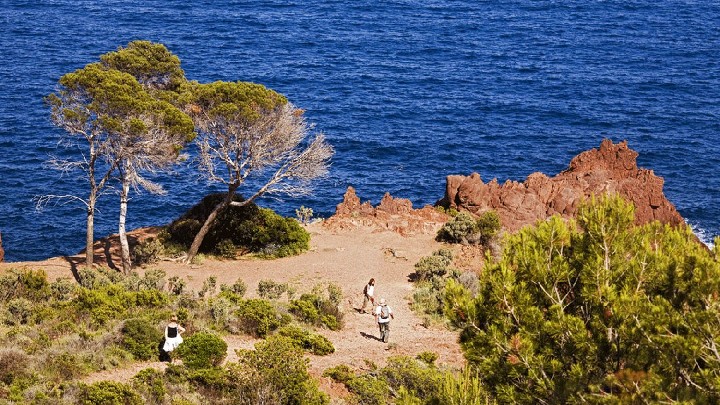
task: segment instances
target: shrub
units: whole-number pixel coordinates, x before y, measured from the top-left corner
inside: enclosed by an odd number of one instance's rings
[[[264,337],[270,332],[278,328],[283,325],[289,322],[278,314],[274,307],[267,301],[256,299],[250,299],[239,304],[239,308],[236,311],[240,328],[246,332],[256,337]]]
[[[176,295],[180,295],[182,293],[186,286],[186,281],[176,276],[175,276],[168,278],[168,288],[171,293]]]
[[[36,270],[24,268],[22,269],[11,269],[0,277],[0,301],[6,301],[15,298],[22,298],[34,301],[38,301],[45,300],[50,294],[50,287],[44,270]]]
[[[198,369],[207,368],[220,365],[226,355],[227,345],[223,339],[211,333],[205,332],[199,332],[185,339],[183,343],[176,349],[179,358],[182,359],[184,365],[191,369]]]
[[[317,384],[308,373],[306,361],[303,356],[303,350],[299,348],[287,337],[274,335],[266,341],[256,344],[255,350],[238,350],[238,363],[229,368],[233,375],[232,379],[244,386],[237,386],[249,403],[317,404],[327,404],[329,400],[326,394],[319,391]]]
[[[477,219],[467,212],[461,212],[456,216],[447,222],[438,232],[436,239],[439,241],[443,241],[451,243],[478,243],[487,246],[490,241],[498,232],[501,226],[498,214],[494,211],[486,211]]]
[[[438,358],[438,354],[430,351],[426,351],[419,353],[416,357],[417,359],[422,361],[428,365],[434,365],[435,362]]]
[[[159,356],[158,345],[163,337],[163,333],[159,331],[156,327],[146,320],[141,319],[129,319],[125,321],[121,330],[122,334],[121,343],[122,347],[132,354],[137,360],[149,360]]]
[[[364,375],[350,379],[346,384],[347,388],[358,397],[358,402],[364,404],[374,404],[383,405],[388,403],[390,396],[390,391],[388,385],[384,380],[368,375]]]
[[[141,265],[150,264],[159,262],[164,254],[164,246],[161,240],[157,238],[148,238],[134,247],[132,253],[132,260],[134,264]]]
[[[296,326],[288,325],[277,330],[277,335],[287,337],[295,346],[308,351],[316,355],[325,355],[334,353],[335,349],[331,342],[323,336],[318,334],[312,333],[306,330]]]
[[[32,301],[24,298],[14,298],[6,303],[8,315],[5,318],[5,323],[9,325],[23,325],[31,322],[32,315],[34,310],[34,305]]]
[[[201,298],[207,296],[205,295],[210,296],[215,293],[216,288],[217,284],[217,278],[214,276],[210,276],[203,282],[203,286],[202,288],[198,293]]]
[[[431,254],[433,255],[421,258],[414,266],[415,270],[415,274],[414,278],[416,281],[431,280],[434,278],[441,277],[452,271],[452,252],[448,249],[441,249]]]
[[[160,269],[150,269],[145,272],[143,277],[140,282],[141,289],[151,289],[160,291],[164,289],[166,272]]]
[[[272,280],[260,280],[258,284],[257,291],[258,295],[262,298],[267,299],[279,299],[283,293],[287,292],[288,288],[288,283],[278,283]]]
[[[392,357],[388,359],[388,365],[382,369],[381,374],[391,387],[398,389],[403,386],[412,393],[420,398],[426,399],[437,397],[442,383],[442,374],[435,368],[427,366],[429,364],[404,356]]]
[[[132,379],[132,384],[133,388],[140,392],[145,394],[144,396],[149,399],[151,403],[162,404],[164,398],[167,393],[167,390],[163,381],[163,373],[152,368],[147,368],[138,372]]]
[[[231,291],[236,294],[242,297],[244,296],[247,290],[247,286],[245,282],[242,279],[238,278],[236,282],[231,286]]]
[[[49,285],[53,296],[57,300],[63,301],[71,299],[71,298],[78,289],[78,285],[75,281],[68,278],[59,278]]]
[[[350,379],[355,378],[355,375],[347,364],[341,364],[340,365],[327,369],[323,372],[323,376],[332,378],[335,381],[343,384],[347,383]]]
[[[128,385],[123,383],[112,381],[102,381],[89,385],[83,385],[79,397],[79,403],[85,405],[137,405],[141,405],[144,403],[141,397]]]
[[[236,247],[249,252],[262,253],[266,256],[277,257],[282,257],[299,253],[309,248],[309,235],[295,219],[282,217],[269,209],[259,208],[254,202],[240,207],[236,206],[229,206],[219,212],[215,221],[206,235],[200,248],[200,252],[206,253],[216,251],[218,246],[222,243],[228,246],[226,240],[231,242]],[[189,247],[201,225],[215,206],[225,198],[225,193],[207,195],[202,201],[193,207],[179,219],[173,222],[167,229],[173,241]],[[235,195],[235,201],[243,201],[242,197]]]
[[[288,309],[292,313],[301,321],[306,323],[313,324],[317,323],[320,319],[320,314],[318,309],[319,303],[319,299],[317,296],[309,294],[303,294],[300,299],[291,301]]]
[[[215,248],[215,252],[219,257],[229,259],[235,259],[237,254],[237,248],[231,239],[224,239],[218,243],[218,244]]]
[[[8,385],[12,384],[13,380],[27,376],[27,369],[30,358],[26,353],[18,349],[7,348],[0,350],[0,382]]]

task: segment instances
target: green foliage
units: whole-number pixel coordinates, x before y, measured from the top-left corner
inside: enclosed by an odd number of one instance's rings
[[[179,357],[183,362],[184,365],[191,369],[198,369],[207,368],[220,365],[226,355],[227,345],[223,339],[211,333],[205,332],[198,332],[189,337],[184,339],[184,341],[176,350]]]
[[[230,259],[235,259],[237,254],[237,248],[234,244],[231,239],[225,239],[220,241],[216,247],[215,246],[215,251],[218,256],[223,258]]]
[[[159,353],[158,347],[164,335],[159,331],[157,327],[146,320],[141,318],[129,319],[125,321],[121,330],[122,333],[121,346],[133,355],[137,360],[149,360],[158,357]]]
[[[237,296],[243,297],[245,294],[247,290],[247,286],[245,282],[242,279],[238,278],[234,284],[230,287],[230,289],[233,293],[239,295]]]
[[[162,257],[164,256],[165,250],[164,244],[157,238],[149,238],[134,246],[132,253],[132,259],[134,264],[141,265],[150,264],[159,262]]]
[[[258,295],[262,298],[271,300],[278,299],[281,297],[283,293],[287,292],[289,287],[287,283],[279,283],[272,280],[266,279],[264,280],[260,280],[258,284],[257,291]]]
[[[420,360],[428,365],[432,366],[438,358],[438,354],[434,352],[429,351],[425,351],[420,353],[415,357],[419,360]]]
[[[173,276],[168,279],[168,287],[169,291],[173,294],[178,295],[182,294],[182,293],[185,288],[187,284],[185,280],[180,278],[177,276]]]
[[[436,237],[437,240],[452,243],[476,243],[487,246],[491,239],[496,236],[501,226],[499,215],[494,211],[486,211],[478,218],[473,217],[470,213],[464,211],[457,214],[440,229]]]
[[[141,397],[128,385],[123,383],[112,381],[101,381],[90,385],[83,385],[79,395],[79,403],[83,405],[141,405],[144,403]]]
[[[217,278],[214,276],[210,276],[203,282],[203,286],[197,294],[202,298],[208,296],[208,297],[214,294],[216,289],[217,283]]]
[[[408,389],[411,393],[420,398],[430,398],[437,397],[442,381],[442,375],[434,368],[423,362],[403,356],[388,358],[388,365],[381,370],[381,374],[389,385],[395,389],[402,387]]]
[[[229,367],[230,372],[234,375],[230,379],[238,382],[237,390],[245,395],[249,403],[310,404],[329,404],[329,398],[317,388],[317,384],[311,377],[307,370],[307,363],[303,356],[303,350],[297,347],[290,338],[273,334],[267,341],[257,343],[254,350],[238,350],[238,363]]]
[[[340,291],[336,286],[328,287],[329,297],[318,295],[315,293],[322,293],[317,288],[313,294],[302,294],[299,299],[291,301],[288,310],[299,320],[306,323],[319,326],[324,326],[332,330],[339,330],[343,326],[342,322],[343,316],[339,309],[338,304],[342,296]]]
[[[451,272],[453,259],[452,251],[448,249],[441,249],[428,256],[422,257],[415,265],[415,280],[417,281],[430,280],[441,277]]]
[[[254,299],[250,299],[240,303],[235,313],[238,318],[240,329],[244,330],[245,332],[257,337],[264,337],[270,332],[275,330],[281,326],[288,323],[289,320],[281,316],[270,303],[264,300]]]
[[[588,398],[606,398],[608,402],[656,402],[668,399],[708,403],[720,401],[720,361],[712,349],[720,338],[720,265],[697,240],[687,227],[674,228],[656,223],[635,227],[632,204],[613,196],[592,199],[579,207],[577,220],[581,230],[557,217],[524,229],[509,238],[501,260],[487,266],[479,277],[477,295],[451,279],[446,286],[446,313],[455,325],[463,328],[461,342],[468,359],[477,370],[488,390],[500,403],[536,403],[540,400],[550,403],[582,402]]]
[[[269,257],[283,257],[298,254],[309,249],[309,235],[294,218],[284,218],[269,209],[257,207],[253,202],[240,207],[231,205],[221,210],[211,226],[200,247],[200,252],[216,252],[223,256],[223,251],[233,258],[238,248],[242,251],[255,253]],[[215,207],[223,201],[225,194],[219,193],[209,195],[169,226],[168,230],[172,241],[189,247],[201,226]],[[242,202],[242,197],[236,195],[233,201]]]
[[[50,287],[46,274],[43,270],[36,270],[27,268],[17,269],[13,268],[1,275],[0,276],[0,301],[7,301],[14,298],[22,298],[33,301],[38,301],[45,300],[51,291]]]
[[[124,48],[120,47],[117,51],[104,54],[100,58],[104,65],[110,68],[128,73],[135,77],[138,82],[150,89],[176,89],[186,80],[178,57],[170,52],[163,44],[155,43],[148,41],[132,41]]]
[[[167,389],[163,380],[163,374],[159,371],[152,368],[147,368],[138,372],[132,379],[132,387],[139,392],[143,394],[143,397],[148,398],[150,403],[162,404],[167,393]]]
[[[360,404],[372,404],[383,405],[389,403],[390,395],[389,387],[386,381],[370,375],[362,375],[353,378],[346,382],[346,385],[349,391],[356,395]]]
[[[315,355],[325,355],[333,353],[335,350],[332,344],[328,339],[321,335],[310,332],[297,326],[287,325],[277,330],[277,335],[287,337],[295,346],[306,350]]]

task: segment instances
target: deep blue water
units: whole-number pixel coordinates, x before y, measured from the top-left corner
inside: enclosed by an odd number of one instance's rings
[[[129,1],[7,1],[0,11],[0,224],[7,261],[31,260],[78,252],[84,245],[84,210],[78,205],[51,206],[36,213],[32,197],[43,194],[85,194],[82,181],[43,167],[62,133],[52,126],[42,98],[53,91],[60,76],[97,60],[98,56],[138,38],[161,42],[180,57],[188,78],[204,82],[219,80],[259,82],[284,94],[305,112],[336,149],[329,178],[317,183],[311,198],[262,201],[289,216],[302,204],[324,217],[330,215],[348,185],[355,186],[361,199],[377,203],[385,192],[412,200],[416,206],[432,203],[443,196],[446,175],[479,172],[484,179],[521,180],[536,170],[553,175],[564,169],[575,154],[600,145],[601,139],[626,140],[639,154],[638,163],[665,178],[665,194],[706,241],[720,232],[720,3],[712,1],[431,1],[235,1],[193,2],[173,0]],[[196,181],[193,170],[181,167],[160,179],[170,193],[166,196],[135,195],[130,204],[128,227],[164,224],[174,219],[206,193],[221,188]],[[117,196],[104,198],[96,223],[96,238],[117,231]]]

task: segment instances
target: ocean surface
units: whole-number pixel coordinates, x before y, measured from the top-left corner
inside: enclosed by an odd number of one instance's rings
[[[305,198],[260,201],[288,216],[302,205],[313,208],[316,216],[329,217],[349,184],[355,187],[361,199],[377,204],[385,192],[411,200],[415,206],[431,204],[443,196],[446,175],[479,172],[484,180],[522,180],[537,170],[553,176],[567,167],[572,156],[600,145],[601,139],[624,140],[639,153],[638,164],[665,178],[665,194],[706,242],[720,233],[720,2],[703,0],[513,1],[496,0],[398,1],[133,1],[7,0],[0,9],[0,230],[8,261],[35,260],[78,252],[84,247],[85,211],[77,204],[51,205],[37,212],[33,197],[46,194],[87,195],[83,181],[74,175],[64,175],[45,166],[63,132],[51,124],[43,97],[54,91],[60,77],[135,39],[162,42],[181,59],[187,77],[201,82],[242,80],[261,83],[286,95],[328,139],[336,150],[329,177],[316,183],[314,194]],[[199,180],[193,168],[181,166],[157,179],[168,189],[168,195],[133,194],[128,213],[128,228],[169,223],[209,192],[223,189]],[[117,232],[118,196],[104,195],[96,221],[96,238]]]

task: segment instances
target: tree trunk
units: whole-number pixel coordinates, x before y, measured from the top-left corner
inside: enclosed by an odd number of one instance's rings
[[[187,254],[186,263],[190,263],[197,254],[202,243],[211,226],[214,222],[220,210],[230,205],[233,200],[237,186],[230,185],[228,192],[222,202],[217,205],[209,215],[196,235]]]
[[[130,257],[129,246],[126,233],[126,221],[129,187],[129,183],[124,177],[122,181],[122,186],[120,204],[119,231],[119,236],[121,248],[121,257],[123,273],[127,275],[130,274],[132,265]]]
[[[86,233],[86,267],[89,271],[93,268],[94,256],[94,213],[95,209],[96,197],[95,190],[93,189],[90,194],[88,202],[87,214]]]

